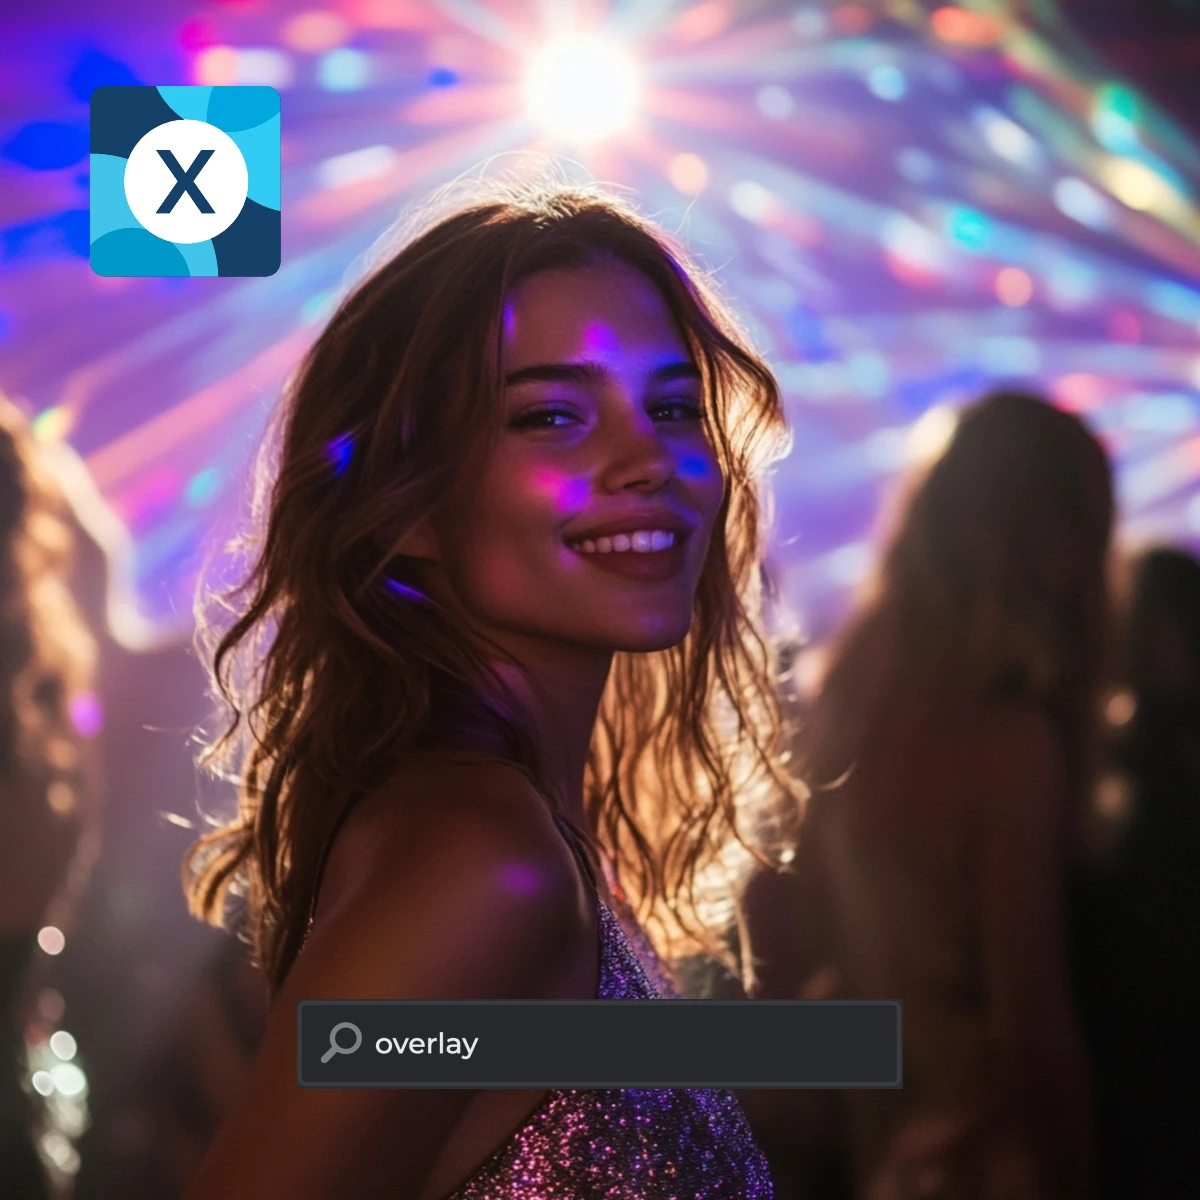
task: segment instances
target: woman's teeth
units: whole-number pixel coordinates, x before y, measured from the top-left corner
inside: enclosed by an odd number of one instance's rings
[[[667,549],[676,544],[677,539],[675,534],[669,531],[655,530],[646,531],[641,530],[626,534],[618,534],[611,537],[603,537],[570,543],[571,548],[579,553],[592,554],[622,553],[626,552],[649,553]]]

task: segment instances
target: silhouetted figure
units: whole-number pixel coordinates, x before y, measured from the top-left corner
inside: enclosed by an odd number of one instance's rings
[[[904,1003],[904,1088],[842,1093],[856,1194],[867,1199],[1085,1197],[1093,1193],[1092,1099],[1087,1060],[1069,990],[1065,924],[1071,830],[1088,788],[1096,726],[1096,695],[1107,621],[1106,561],[1112,516],[1110,469],[1102,448],[1077,419],[1031,396],[999,392],[963,412],[945,452],[913,481],[879,573],[833,654],[804,737],[811,797],[791,876],[760,876],[748,895],[752,947],[762,962],[763,995],[901,998]],[[791,909],[791,925],[761,920],[771,897],[775,911]]]
[[[1180,550],[1155,549],[1136,563],[1125,640],[1126,691],[1109,706],[1114,719],[1105,772],[1096,791],[1092,819],[1094,854],[1079,890],[1076,931],[1079,1000],[1097,1069],[1104,1195],[1125,1200],[1192,1196],[1200,1193],[1200,710],[1200,562]]]

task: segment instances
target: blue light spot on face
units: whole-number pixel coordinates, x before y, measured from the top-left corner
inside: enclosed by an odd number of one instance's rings
[[[433,87],[445,87],[452,86],[459,82],[459,76],[454,70],[444,67],[435,67],[430,73],[428,80],[429,85]]]
[[[384,581],[389,591],[401,598],[416,603],[428,603],[428,597],[417,589],[393,579],[389,578]]]
[[[33,170],[53,170],[72,165],[85,159],[88,154],[88,130],[86,124],[70,124],[59,122],[32,122],[21,127],[4,145],[0,152],[5,157]]]
[[[700,480],[710,475],[714,468],[713,460],[705,455],[691,454],[682,457],[679,461],[677,470],[679,478],[685,480]]]
[[[329,443],[326,448],[326,453],[333,467],[334,476],[340,476],[348,468],[353,452],[353,436],[347,433],[339,436]]]
[[[556,475],[548,478],[545,483],[555,497],[556,506],[561,513],[573,513],[582,510],[587,503],[591,485],[587,477],[575,478],[566,478]]]

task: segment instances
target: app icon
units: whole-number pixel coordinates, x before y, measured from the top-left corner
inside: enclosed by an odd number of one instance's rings
[[[90,119],[90,263],[95,274],[106,276],[262,276],[274,274],[280,263],[280,102],[277,90],[264,86],[103,86],[92,91]]]

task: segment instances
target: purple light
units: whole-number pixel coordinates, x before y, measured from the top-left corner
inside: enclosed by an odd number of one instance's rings
[[[388,589],[394,594],[416,603],[429,603],[428,597],[418,590],[393,579],[387,578],[385,582]]]
[[[620,343],[615,333],[607,323],[600,321],[593,321],[585,324],[582,340],[583,348],[589,352],[599,353],[620,351]]]
[[[89,738],[96,736],[103,726],[104,714],[100,699],[94,693],[86,692],[73,696],[69,702],[69,713],[75,729],[81,736]]]
[[[541,873],[539,869],[528,864],[520,863],[510,863],[501,868],[501,881],[507,889],[519,895],[528,896],[538,894],[541,884]]]

